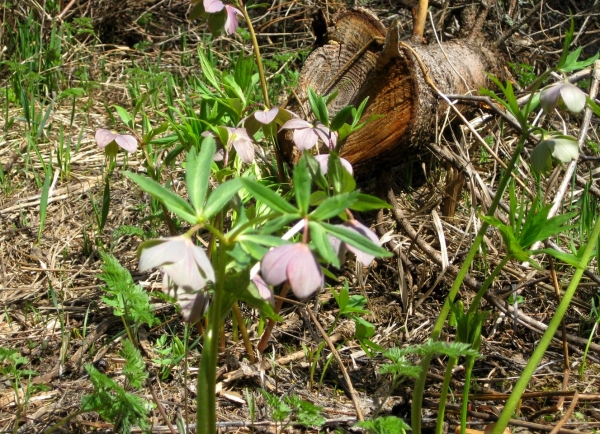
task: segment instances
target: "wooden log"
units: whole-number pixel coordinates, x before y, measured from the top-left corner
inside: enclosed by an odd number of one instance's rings
[[[369,102],[363,116],[363,120],[375,115],[384,115],[348,137],[342,148],[341,155],[356,166],[373,168],[373,163],[389,165],[399,162],[409,147],[430,139],[438,119],[445,113],[447,106],[427,82],[422,67],[438,89],[445,94],[466,94],[490,85],[487,73],[502,76],[501,56],[481,43],[459,40],[438,45],[409,45],[398,41],[398,29],[394,25],[387,31],[371,13],[363,9],[353,9],[334,18],[335,24],[329,31],[327,43],[315,49],[309,56],[301,72],[297,92],[298,100],[290,108],[305,115],[311,112],[306,99],[307,89],[311,88],[321,94],[329,94],[338,88],[339,96],[329,107],[331,113],[335,113],[348,104],[358,105],[365,97],[369,97]],[[298,154],[291,144],[289,133],[280,137],[282,149],[289,160],[294,161]]]

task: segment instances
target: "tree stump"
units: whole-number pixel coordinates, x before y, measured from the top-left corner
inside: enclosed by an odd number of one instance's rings
[[[340,95],[329,105],[330,113],[335,113],[348,104],[358,105],[366,97],[370,98],[362,120],[375,115],[384,115],[350,136],[341,148],[341,156],[359,168],[374,168],[373,163],[388,165],[398,162],[411,146],[429,139],[434,131],[436,122],[445,113],[447,106],[427,82],[423,67],[428,77],[443,94],[467,94],[489,85],[487,72],[501,77],[502,66],[500,55],[473,37],[441,44],[419,45],[399,42],[397,25],[392,25],[388,31],[374,15],[364,9],[358,8],[339,14],[334,20],[334,25],[328,29],[326,43],[312,51],[302,68],[295,100],[289,108],[305,115],[311,112],[306,98],[308,87],[320,94],[329,94],[337,89]],[[290,140],[290,135],[283,133],[280,138],[282,150],[291,162],[298,156]]]

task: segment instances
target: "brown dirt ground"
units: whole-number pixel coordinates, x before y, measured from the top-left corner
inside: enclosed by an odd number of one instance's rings
[[[148,198],[117,172],[111,180],[111,209],[104,231],[97,235],[91,198],[101,201],[104,158],[95,145],[93,131],[109,124],[105,107],[117,103],[128,106],[125,63],[137,57],[158,55],[152,50],[144,54],[124,49],[90,51],[90,65],[105,64],[111,78],[100,84],[96,97],[80,100],[85,109],[76,113],[73,127],[69,126],[70,107],[67,100],[53,108],[51,126],[44,134],[39,157],[29,150],[21,121],[0,135],[0,161],[10,182],[0,198],[0,346],[20,349],[38,375],[32,378],[25,406],[4,377],[0,382],[0,432],[41,433],[80,408],[81,397],[92,389],[82,365],[100,360],[107,361],[107,373],[121,381],[122,360],[118,354],[124,326],[101,299],[97,245],[105,245],[148,291],[161,290],[158,273],[137,273],[135,251],[140,241],[136,236],[113,236],[115,229],[125,225],[153,228],[146,220]],[[242,343],[233,341],[230,323],[224,331],[228,346],[219,363],[220,386],[218,418],[224,432],[251,432],[246,390],[257,398],[256,432],[277,432],[258,391],[264,389],[282,396],[291,392],[323,407],[328,422],[321,432],[349,431],[357,417],[335,361],[330,364],[322,382],[318,382],[330,353],[325,349],[311,378],[311,363],[303,349],[314,350],[322,341],[301,306],[286,304],[260,368],[248,366]],[[428,337],[454,276],[409,237],[392,210],[360,216],[383,236],[387,246],[398,255],[388,260],[379,260],[369,269],[357,268],[352,260],[343,267],[339,282],[328,282],[337,289],[346,278],[353,293],[366,295],[372,315],[365,317],[378,328],[372,340],[384,347],[423,343]],[[508,308],[503,292],[520,289],[519,321],[495,308],[483,328],[482,358],[475,363],[472,393],[509,393],[541,335],[540,330],[551,318],[557,303],[545,259],[541,260],[543,271],[522,268],[513,262],[495,283],[492,293],[502,307]],[[564,321],[569,340],[570,365],[565,368],[562,339],[554,341],[529,386],[528,392],[579,391],[579,400],[561,432],[590,432],[600,425],[599,345],[591,348],[583,378],[577,374],[590,327],[590,301],[599,291],[599,283],[585,277]],[[435,227],[433,213],[439,213],[447,177],[445,162],[423,148],[376,179],[360,179],[363,190],[386,197],[386,185],[392,189],[401,210],[421,241],[440,253],[440,231]],[[160,377],[160,367],[155,363],[157,339],[165,333],[183,338],[183,324],[173,306],[154,298],[161,324],[153,329],[143,329],[145,357],[155,392],[171,421],[188,414],[194,420],[197,349],[189,351],[187,373],[179,363],[165,379]],[[397,390],[386,390],[390,380],[377,372],[383,358],[368,358],[353,338],[353,323],[342,321],[333,333],[340,337],[336,344],[368,418],[383,395],[390,394],[382,413],[409,417],[412,382],[406,381]],[[540,70],[557,59],[565,16],[558,2],[550,2],[534,13],[517,35],[510,38],[505,48],[512,62],[528,62]],[[472,214],[486,192],[472,182],[460,193],[455,218],[442,218],[442,236],[450,263],[459,265],[476,232]],[[60,125],[66,134],[76,138],[83,128],[82,146],[72,157],[70,176],[58,171],[43,233],[38,243],[41,161],[56,153]],[[573,399],[570,394],[559,409],[557,395],[524,398],[518,418],[536,424],[528,427],[512,425],[513,432],[546,432],[560,420]],[[470,161],[484,183],[493,190],[498,179],[498,163],[485,157],[468,132],[456,127],[453,134],[436,134],[438,144],[452,150],[469,149]],[[587,26],[577,41],[588,53],[598,51],[597,11],[588,15],[581,4],[576,10],[577,24]],[[434,420],[445,360],[437,358],[431,365],[426,397],[425,421]],[[111,426],[93,413],[78,415],[58,431],[62,432],[111,432]],[[484,127],[483,134],[493,136],[496,149],[501,155],[509,154],[516,134],[493,120]],[[172,17],[163,13],[156,32],[145,36],[152,43],[158,43],[183,21],[180,2],[173,2]],[[336,315],[336,304],[326,289],[306,307],[317,310],[320,323],[327,329]],[[308,6],[290,1],[290,14],[303,18],[294,40],[298,47],[311,45]],[[474,396],[471,411],[491,417],[501,409],[504,399]],[[406,30],[410,29],[410,14],[385,2],[369,2],[369,6],[387,23],[395,14],[403,16]],[[488,264],[495,265],[504,253],[500,237],[491,231],[486,242]],[[178,68],[179,54],[172,47],[162,56],[162,67]],[[453,397],[447,418],[452,432],[456,426],[460,397]],[[119,24],[134,36],[113,35],[123,44],[144,36],[142,30]],[[456,394],[461,392],[465,371],[459,363],[451,383]],[[258,341],[256,313],[246,309],[253,343]],[[490,21],[487,31],[496,36],[509,28],[506,22]],[[156,432],[169,432],[157,410],[151,413]],[[561,267],[557,276],[565,288],[573,271]],[[465,286],[459,294],[466,306],[475,293]],[[525,16],[530,7],[513,5],[513,18]],[[141,165],[135,156],[121,163],[132,171]],[[482,282],[486,271],[473,267],[470,275]],[[587,138],[599,144],[595,120]],[[494,18],[509,11],[509,4],[495,7]],[[77,2],[72,16],[85,11],[86,2]],[[476,428],[488,422],[474,415],[471,420]],[[531,183],[530,173],[522,167],[522,180]],[[585,176],[598,165],[593,162],[580,173]],[[453,339],[453,327],[446,328],[445,339]],[[580,119],[567,119],[577,132]],[[152,401],[149,388],[139,394]],[[285,432],[303,431],[290,425]],[[63,334],[58,313],[65,319]],[[52,290],[57,296],[57,307],[52,300]],[[193,329],[190,343],[199,336]],[[163,11],[170,2],[159,2]],[[19,116],[16,107],[8,116]],[[274,50],[282,41],[272,40]],[[183,172],[170,174],[176,180]]]

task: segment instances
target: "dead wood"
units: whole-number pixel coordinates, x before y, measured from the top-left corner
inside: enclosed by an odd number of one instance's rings
[[[348,104],[358,105],[365,97],[370,99],[363,117],[363,121],[381,114],[380,118],[368,123],[366,127],[351,135],[343,146],[340,154],[353,164],[365,167],[373,163],[391,165],[405,154],[407,147],[421,143],[430,137],[436,122],[445,112],[447,105],[439,100],[437,93],[432,90],[431,83],[443,94],[468,94],[482,87],[489,87],[488,74],[501,75],[502,67],[501,57],[494,49],[466,40],[459,40],[437,45],[406,44],[399,41],[398,28],[394,25],[387,31],[370,12],[363,9],[355,9],[341,14],[334,19],[335,25],[329,29],[328,43],[314,50],[308,58],[302,70],[296,94],[300,104],[296,100],[291,108],[305,114],[310,113],[306,97],[309,87],[318,93],[327,94],[339,90],[338,98],[330,105],[330,111],[335,113]],[[295,153],[290,141],[281,136],[283,143],[282,147],[289,160],[294,161]]]

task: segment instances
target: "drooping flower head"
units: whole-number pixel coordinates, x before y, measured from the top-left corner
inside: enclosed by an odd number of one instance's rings
[[[330,129],[318,121],[313,124],[307,121],[297,118],[293,118],[286,122],[280,129],[289,129],[293,130],[293,141],[297,148],[301,151],[309,149],[315,146],[319,139],[330,149],[335,149],[337,142],[337,132],[331,132]]]
[[[97,144],[101,149],[105,149],[105,153],[110,156],[116,156],[119,147],[130,153],[134,153],[138,146],[137,139],[131,135],[125,134],[119,134],[107,129],[98,129],[95,134],[95,139]]]
[[[232,6],[224,4],[221,0],[202,0],[202,10],[199,11],[199,15],[204,15],[202,13],[211,14],[208,18],[209,27],[212,33],[216,35],[220,33],[224,29],[226,34],[230,35],[236,32],[238,25],[238,15],[243,15],[240,10]],[[195,18],[196,13],[191,15]],[[197,0],[193,3],[199,3]]]
[[[210,261],[203,249],[193,243],[191,239],[185,236],[149,240],[139,246],[137,253],[139,260],[139,270],[143,271],[156,267],[162,267],[163,277],[163,292],[177,299],[180,306],[184,320],[193,323],[200,319],[204,313],[208,302],[204,289],[208,282],[215,280],[214,270]]]
[[[163,270],[177,286],[193,291],[197,291],[205,287],[208,281],[215,281],[215,276],[211,262],[202,248],[194,244],[191,239],[185,236],[175,236],[177,237],[164,238],[145,241],[139,246],[137,254],[139,259],[139,270],[144,271],[156,267],[162,266]]]
[[[315,160],[319,163],[322,175],[324,175],[328,172],[329,160],[330,154],[322,154],[314,156]],[[339,159],[342,166],[352,175],[353,173],[353,169],[351,163],[345,159],[340,157]]]
[[[245,128],[238,128],[226,127],[229,134],[228,146],[233,145],[243,163],[251,164],[254,160],[254,152],[255,154],[254,146],[252,140],[249,136]]]
[[[307,245],[303,243],[296,243],[276,247],[265,254],[261,262],[261,275],[266,283],[272,285],[278,285],[288,280],[291,289],[298,298],[303,299],[309,296],[318,290],[323,286],[324,278],[319,264],[315,256]]]
[[[546,114],[552,114],[559,103],[562,103],[566,109],[573,113],[579,113],[585,108],[586,102],[586,94],[578,87],[568,82],[557,82],[543,89],[540,95],[540,104]]]

